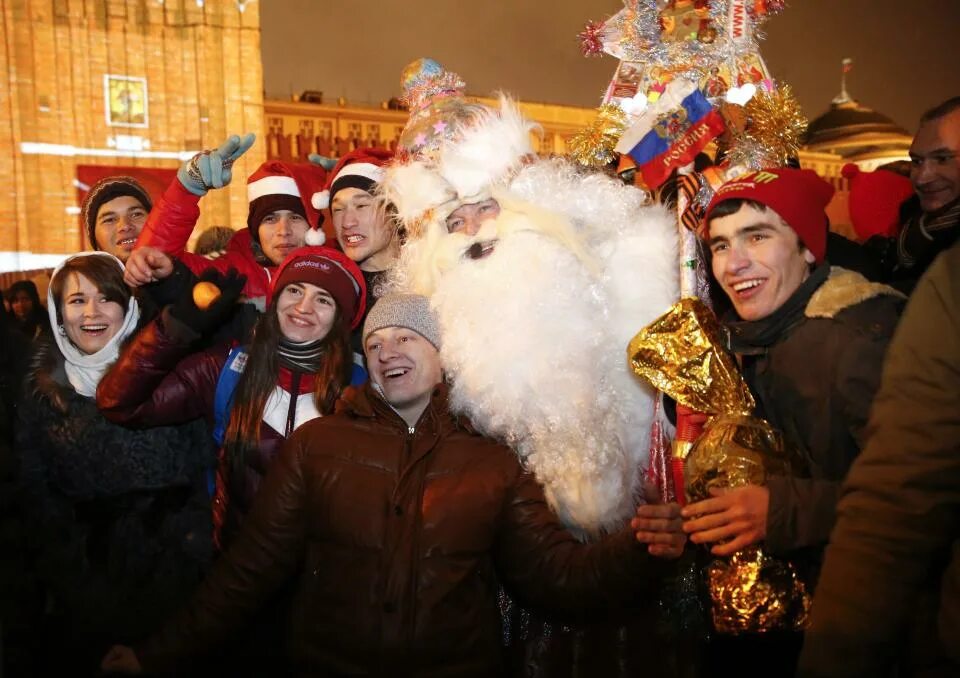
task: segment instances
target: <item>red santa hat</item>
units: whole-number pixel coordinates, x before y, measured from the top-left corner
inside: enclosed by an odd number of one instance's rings
[[[362,148],[351,151],[340,158],[337,164],[328,176],[328,182],[324,190],[313,193],[311,201],[312,207],[318,210],[327,208],[331,205],[336,194],[340,190],[351,187],[372,193],[384,175],[384,167],[394,156],[393,152],[385,149],[373,148]]]
[[[310,204],[309,197],[325,183],[328,173],[318,165],[288,163],[276,160],[264,162],[248,179],[247,188],[249,207],[247,224],[253,239],[259,242],[259,227],[264,217],[272,212],[280,210],[289,210],[299,214],[306,219],[310,227],[306,235],[307,245],[322,245],[326,238],[320,225],[322,221],[319,211]]]
[[[834,187],[810,169],[770,168],[750,173],[727,182],[718,188],[706,211],[704,218],[704,237],[709,240],[709,226],[713,211],[721,203],[735,199],[743,199],[757,202],[775,211],[798,236],[801,242],[814,256],[818,264],[825,259],[826,243],[829,221],[825,211],[834,193]]]
[[[856,164],[848,163],[842,169],[842,174],[849,182],[848,204],[851,222],[859,239],[863,242],[875,234],[891,238],[897,234],[900,221],[899,211],[902,203],[912,196],[914,191],[910,179],[893,171],[878,169],[872,172],[862,171]]]

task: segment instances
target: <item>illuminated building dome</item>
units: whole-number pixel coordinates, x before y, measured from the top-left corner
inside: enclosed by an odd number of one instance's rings
[[[912,136],[904,129],[883,114],[860,104],[847,93],[844,79],[841,85],[841,92],[831,103],[829,110],[810,122],[804,141],[804,149],[812,152],[837,154],[845,161],[853,162],[868,170],[884,163],[906,159]],[[845,59],[845,68],[849,63]]]

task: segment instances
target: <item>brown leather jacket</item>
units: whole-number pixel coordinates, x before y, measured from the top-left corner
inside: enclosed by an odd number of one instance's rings
[[[347,391],[335,415],[311,421],[294,434],[276,462],[243,529],[186,612],[136,651],[147,671],[163,672],[227,635],[300,566],[289,650],[299,675],[490,676],[501,674],[500,619],[496,599],[498,580],[525,603],[559,611],[622,605],[649,593],[669,564],[651,558],[628,530],[592,544],[581,543],[562,526],[547,505],[541,488],[509,449],[475,433],[467,423],[448,414],[446,389],[440,385],[414,430],[369,387]]]

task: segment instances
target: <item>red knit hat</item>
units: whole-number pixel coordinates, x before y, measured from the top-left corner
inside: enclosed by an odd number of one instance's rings
[[[311,200],[312,206],[318,210],[328,208],[333,201],[334,196],[339,190],[351,187],[360,189],[372,193],[375,185],[379,183],[384,174],[383,166],[393,159],[394,155],[392,151],[376,148],[362,148],[351,151],[340,158],[337,164],[328,176],[328,182],[324,190],[314,193]]]
[[[903,202],[913,195],[914,190],[910,179],[893,171],[878,169],[872,172],[864,172],[856,164],[848,163],[842,169],[842,175],[849,180],[850,187],[848,199],[849,213],[856,234],[863,242],[875,234],[893,238],[898,231],[900,220],[899,210]]]
[[[343,253],[328,247],[306,246],[295,250],[289,254],[276,270],[272,281],[269,298],[272,304],[278,293],[291,283],[309,283],[322,288],[331,294],[345,319],[349,320],[352,330],[358,326],[364,315],[366,299],[366,285],[364,277],[357,265]]]
[[[253,239],[259,243],[259,227],[264,217],[270,213],[279,210],[289,210],[299,214],[307,220],[310,228],[306,235],[307,245],[322,245],[326,238],[320,226],[321,221],[319,211],[310,204],[309,197],[326,182],[326,171],[320,166],[309,164],[296,164],[273,160],[263,163],[248,179],[247,188],[249,207],[247,224]]]
[[[818,263],[823,262],[826,251],[826,241],[829,221],[825,211],[834,193],[833,185],[820,178],[813,170],[784,168],[773,168],[756,171],[727,182],[718,188],[705,213],[704,220],[704,237],[709,239],[709,225],[713,210],[721,203],[735,198],[755,201],[775,211],[797,234],[801,242],[813,255]]]

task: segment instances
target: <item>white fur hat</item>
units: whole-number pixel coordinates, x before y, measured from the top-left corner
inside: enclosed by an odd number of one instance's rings
[[[411,114],[400,140],[402,155],[409,158],[389,166],[379,187],[387,199],[396,207],[399,218],[408,224],[421,220],[429,212],[447,209],[447,214],[459,205],[479,201],[496,183],[504,183],[533,151],[530,135],[537,125],[523,118],[516,103],[505,96],[500,96],[500,110],[467,101],[462,94],[463,82],[454,74],[444,70],[433,60],[421,59],[404,69],[405,99],[411,107]]]

